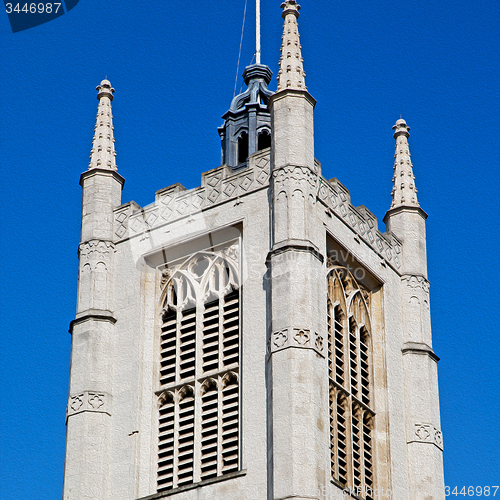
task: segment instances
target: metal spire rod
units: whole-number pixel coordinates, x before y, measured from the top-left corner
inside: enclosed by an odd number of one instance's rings
[[[261,55],[260,34],[260,0],[256,0],[256,62],[257,64],[261,64]]]

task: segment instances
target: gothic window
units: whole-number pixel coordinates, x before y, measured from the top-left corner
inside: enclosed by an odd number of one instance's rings
[[[373,425],[374,417],[372,392],[371,333],[371,326],[369,310],[369,292],[362,288],[350,272],[343,267],[335,266],[328,271],[327,323],[328,329],[328,357],[330,421],[330,442],[331,478],[343,488],[347,488],[360,497],[367,500],[373,500],[374,477],[373,464]]]
[[[219,250],[195,253],[179,265],[165,270],[162,281],[161,308],[159,418],[157,490],[161,491],[173,489],[237,471],[239,467],[239,408],[240,291],[238,276],[238,243]]]
[[[238,164],[240,164],[246,162],[248,158],[249,150],[249,140],[248,135],[246,132],[242,132],[238,138]]]

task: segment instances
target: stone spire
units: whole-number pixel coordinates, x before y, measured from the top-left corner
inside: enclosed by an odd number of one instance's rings
[[[115,91],[111,86],[110,82],[105,79],[95,88],[98,92],[97,98],[99,102],[92,148],[90,157],[89,170],[97,168],[117,171],[116,160],[115,161],[116,154],[114,144],[115,140],[113,136],[113,131],[111,102]]]
[[[288,0],[280,5],[283,10],[282,15],[284,21],[280,62],[280,68],[278,74],[278,84],[277,91],[289,88],[303,90],[307,90],[305,83],[305,73],[303,69],[303,59],[301,55],[301,48],[297,20],[299,16],[300,5],[294,0]]]
[[[396,140],[395,153],[394,174],[393,179],[392,202],[391,209],[401,206],[407,206],[420,207],[417,198],[417,193],[409,149],[408,140],[410,128],[403,119],[399,119],[393,127],[395,132],[393,136]]]

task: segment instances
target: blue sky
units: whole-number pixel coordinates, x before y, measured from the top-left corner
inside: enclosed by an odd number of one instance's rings
[[[121,201],[133,200],[144,206],[154,201],[154,191],[178,181],[190,188],[199,185],[202,172],[220,165],[220,145],[217,128],[233,97],[244,0],[220,0],[212,2],[154,2],[81,0],[73,10],[49,23],[13,35],[5,13],[0,16],[2,196],[1,281],[2,328],[1,347],[1,499],[50,499],[61,498],[65,437],[65,420],[70,358],[69,323],[75,315],[81,199],[79,176],[87,168],[97,107],[95,86],[107,75],[116,91],[113,106],[118,169],[126,181]],[[303,0],[299,22],[308,90],[318,100],[315,112],[315,152],[326,178],[336,177],[350,189],[353,204],[365,204],[381,220],[389,207],[394,147],[391,127],[401,114],[411,128],[410,145],[420,204],[427,213],[428,255],[434,349],[440,357],[439,373],[446,484],[452,487],[498,485],[500,380],[498,329],[499,301],[499,214],[500,58],[500,5],[497,0],[422,1],[417,2],[340,0],[334,2]],[[282,23],[279,0],[262,0],[262,61],[277,73]],[[254,1],[249,1],[239,74],[250,63],[254,50]]]

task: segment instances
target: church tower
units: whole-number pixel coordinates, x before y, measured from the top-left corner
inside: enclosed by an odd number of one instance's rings
[[[271,70],[259,60],[242,72],[247,89],[233,99],[218,131],[221,139],[221,165],[202,173],[200,186],[189,191],[177,183],[156,191],[154,203],[142,208],[132,201],[121,204],[123,179],[117,172],[111,108],[114,90],[106,79],[97,87],[99,103],[89,168],[80,176],[83,193],[77,313],[71,324],[72,345],[63,500],[198,500],[296,500],[351,499],[444,500],[444,489],[436,356],[432,349],[426,257],[425,213],[419,205],[408,144],[409,128],[401,118],[393,128],[396,146],[391,206],[384,219],[388,231],[380,232],[377,219],[365,206],[352,206],[348,189],[336,179],[325,179],[314,153],[314,99],[307,91],[298,25],[300,7],[295,0],[282,3],[283,32],[277,91],[270,90]]]

